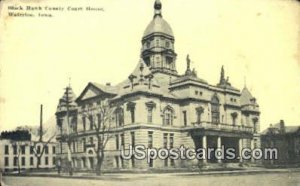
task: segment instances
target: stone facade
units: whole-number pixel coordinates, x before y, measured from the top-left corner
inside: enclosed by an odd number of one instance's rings
[[[104,168],[140,168],[189,167],[197,165],[198,161],[178,160],[157,160],[149,164],[144,160],[123,160],[120,156],[120,144],[128,145],[130,144],[152,146],[156,148],[185,146],[189,148],[231,146],[237,148],[259,146],[260,142],[259,138],[260,114],[259,107],[255,99],[246,87],[241,91],[233,87],[225,76],[224,68],[221,69],[220,82],[216,85],[212,85],[197,76],[196,70],[191,69],[189,55],[186,60],[187,66],[186,72],[181,75],[176,72],[176,54],[174,49],[175,39],[170,25],[163,19],[161,11],[161,2],[157,0],[154,6],[154,18],[147,27],[142,38],[142,50],[140,60],[136,67],[126,80],[114,86],[108,84],[104,85],[90,82],[77,98],[70,87],[67,87],[67,91],[60,100],[56,114],[58,130],[57,140],[59,141],[58,155],[62,160],[67,158],[68,146],[62,139],[63,135],[67,133],[73,136],[71,152],[74,167],[80,169],[94,169],[96,160],[94,148],[97,144],[95,136],[96,132],[92,125],[101,122],[100,106],[104,100],[109,100],[114,111],[110,119],[114,127],[109,132],[113,137],[109,140],[105,150]]]

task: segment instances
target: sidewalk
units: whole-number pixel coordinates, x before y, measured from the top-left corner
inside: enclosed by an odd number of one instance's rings
[[[96,176],[95,173],[89,173],[75,172],[72,177],[69,174],[65,173],[59,174],[56,172],[46,172],[48,173],[42,172],[43,173],[37,172],[33,172],[20,174],[20,175],[13,173],[7,174],[3,176],[14,176],[37,177],[50,177],[59,178],[82,179],[86,179],[109,180],[120,180],[137,179],[141,179],[155,177],[168,177],[177,176],[175,177],[182,176],[197,176],[210,175],[214,176],[221,175],[219,176],[226,175],[234,175],[257,174],[281,173],[300,172],[300,168],[282,169],[270,169],[261,168],[257,169],[240,170],[222,171],[214,171],[192,172],[169,173],[106,173],[100,176]]]

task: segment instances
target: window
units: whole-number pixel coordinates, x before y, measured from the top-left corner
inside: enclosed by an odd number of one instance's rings
[[[17,146],[15,144],[13,147],[13,154],[16,155],[17,153]]]
[[[33,154],[34,152],[34,146],[30,146],[30,154]]]
[[[123,126],[124,124],[124,112],[122,108],[120,107],[118,108],[117,108],[115,112],[115,116],[116,126]]]
[[[114,136],[116,137],[116,150],[119,150],[119,135]]]
[[[160,43],[159,44],[159,39],[156,39],[156,46],[158,47]]]
[[[52,162],[53,165],[57,164],[56,163],[56,159],[57,158],[53,157]]]
[[[37,164],[40,165],[41,165],[41,157],[37,157]]]
[[[187,111],[183,111],[183,120],[184,126],[187,126]]]
[[[49,149],[47,145],[45,147],[45,154],[48,154],[49,153]]]
[[[24,166],[25,166],[25,157],[22,157],[21,160],[21,165]]]
[[[48,165],[49,164],[48,159],[48,157],[45,157],[45,165]]]
[[[85,132],[86,130],[86,117],[82,117],[83,129]]]
[[[56,152],[56,147],[54,145],[52,148],[52,153],[55,154]]]
[[[121,134],[121,148],[124,149],[125,147],[125,141],[124,134]]]
[[[166,42],[166,48],[169,48],[170,46],[170,44],[167,40]]]
[[[153,108],[148,108],[147,122],[150,123],[152,123],[152,112]]]
[[[131,144],[134,149],[135,146],[135,132],[131,132]]]
[[[82,159],[82,161],[83,167],[86,168],[86,160],[84,156]]]
[[[169,147],[172,148],[173,148],[174,144],[174,135],[172,132],[170,135],[170,139],[169,137],[170,140],[169,144],[170,142]]]
[[[173,112],[172,108],[168,107],[164,110],[164,117],[163,124],[166,125],[173,125]]]
[[[236,121],[238,114],[236,112],[232,112],[234,113],[231,113],[232,120],[232,124],[235,125],[236,125]]]
[[[33,157],[30,157],[30,165],[34,165],[34,161]]]
[[[37,146],[37,154],[40,154],[41,150],[41,147],[39,146]]]
[[[94,125],[93,116],[91,115],[89,116],[90,130],[93,130]]]
[[[18,165],[18,157],[14,157],[14,160],[13,165],[16,166]]]
[[[115,156],[115,160],[116,168],[119,168],[119,156]]]
[[[136,103],[132,102],[128,102],[127,105],[127,110],[130,111],[131,119],[131,123],[135,123],[135,109]]]
[[[197,107],[196,109],[196,113],[197,119],[196,123],[199,124],[201,123],[201,116],[204,110],[203,107],[199,106],[201,107]]]
[[[100,129],[102,121],[101,114],[99,112],[97,115],[98,127],[97,125],[98,131]]]
[[[220,105],[219,104],[219,100],[216,95],[214,95],[211,101],[211,111],[212,123],[218,124],[219,122],[220,113],[219,110]]]
[[[83,147],[84,153],[86,150],[86,138],[84,138],[82,139]]]
[[[9,157],[5,157],[5,166],[9,166]]]
[[[5,145],[5,154],[8,155],[9,153],[9,146],[7,145]]]
[[[135,123],[135,110],[133,107],[130,111],[131,115],[131,123]]]
[[[168,138],[168,133],[164,133],[163,136],[163,147],[166,148],[167,148]]]
[[[153,132],[152,131],[148,131],[148,148],[152,148],[153,146]]]
[[[21,154],[25,154],[25,146],[23,144],[21,147]]]
[[[90,144],[91,144],[95,143],[93,141],[93,137],[90,137],[89,140],[90,140]]]

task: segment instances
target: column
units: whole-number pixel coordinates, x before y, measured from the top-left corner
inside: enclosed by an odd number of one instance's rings
[[[217,138],[217,149],[221,149],[221,138],[219,135]],[[222,163],[222,161],[221,157],[219,158],[218,159],[218,163]]]
[[[204,150],[204,154],[203,163],[207,163],[207,138],[208,137],[204,136],[202,138],[202,147]]]
[[[242,162],[243,162],[242,155],[243,143],[243,139],[239,139],[239,159],[240,157],[239,161]]]

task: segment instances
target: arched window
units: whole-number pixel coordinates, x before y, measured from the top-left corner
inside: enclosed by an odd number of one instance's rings
[[[163,125],[173,125],[173,121],[174,113],[173,108],[169,106],[168,106],[164,109],[163,116]]]
[[[218,124],[219,123],[220,115],[219,106],[220,108],[219,100],[217,96],[218,95],[214,95],[211,100],[211,113],[212,123]]]
[[[116,126],[123,126],[124,124],[124,112],[122,108],[120,107],[118,108],[117,108],[115,112],[115,116]]]

